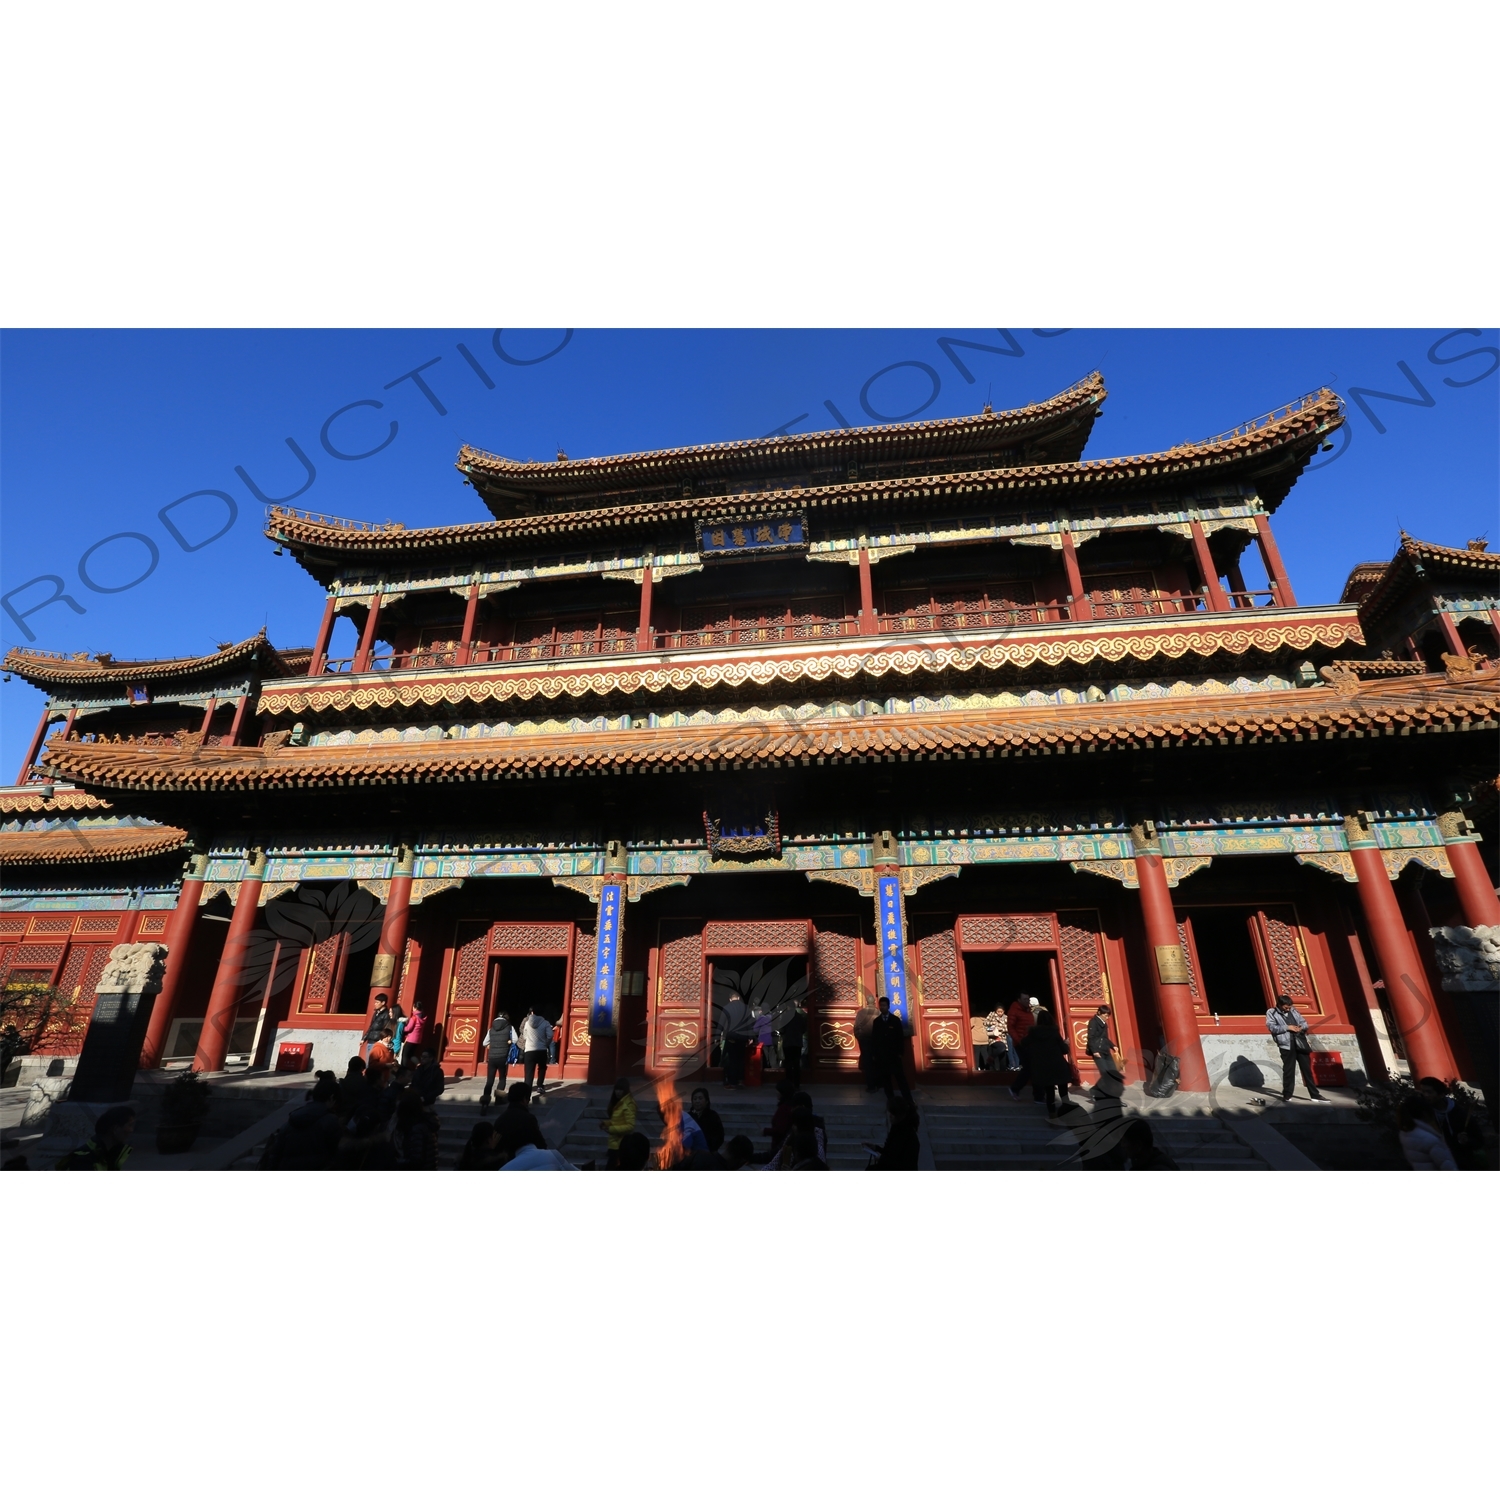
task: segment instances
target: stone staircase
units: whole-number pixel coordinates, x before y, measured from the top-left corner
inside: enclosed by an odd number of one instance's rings
[[[950,1090],[944,1099],[919,1100],[923,1130],[928,1136],[937,1170],[1082,1170],[1080,1155],[1095,1143],[1111,1144],[1115,1137],[1107,1122],[1080,1108],[1055,1121],[1047,1119],[1041,1108],[1027,1098],[1016,1102],[990,1091],[969,1091],[970,1097],[954,1100]],[[1268,1165],[1212,1114],[1150,1113],[1149,1118],[1155,1142],[1183,1170],[1269,1170]]]

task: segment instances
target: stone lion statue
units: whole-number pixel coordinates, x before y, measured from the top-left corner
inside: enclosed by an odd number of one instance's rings
[[[117,944],[112,950],[97,987],[97,993],[139,993],[149,990],[160,990],[167,949],[162,945],[153,943]]]

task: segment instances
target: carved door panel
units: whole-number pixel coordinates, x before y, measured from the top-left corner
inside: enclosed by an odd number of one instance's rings
[[[1268,1008],[1278,994],[1288,995],[1296,1009],[1308,1020],[1321,1019],[1323,1014],[1308,960],[1304,938],[1296,909],[1290,905],[1278,905],[1259,909],[1251,919],[1252,934],[1263,980],[1268,992]]]
[[[1099,916],[1096,911],[1064,911],[1057,913],[1058,937],[1058,966],[1061,982],[1059,993],[1066,1016],[1064,1033],[1070,1044],[1074,1061],[1085,1085],[1099,1076],[1087,1050],[1088,1023],[1101,1003],[1111,1006],[1109,1031],[1117,1047],[1123,1047],[1120,1025],[1114,1011],[1115,997],[1111,994],[1105,962]]]
[[[302,1014],[325,1014],[334,1010],[338,979],[341,975],[347,932],[336,932],[315,944],[309,951],[298,1010]]]
[[[938,1072],[967,1072],[972,1066],[968,1034],[968,1020],[964,1010],[959,968],[957,936],[952,916],[923,916],[913,923],[919,980],[913,1020],[915,1060],[921,1069]]]
[[[594,922],[575,926],[567,1021],[564,1028],[566,1035],[566,1057],[581,1063],[588,1063],[592,1044],[589,1028],[595,955]]]
[[[863,1003],[865,992],[861,977],[861,944],[858,931],[858,917],[850,916],[815,918],[809,967],[808,1032],[804,1054],[810,1064],[843,1069],[857,1069],[858,1049],[853,1032],[854,1017]]]
[[[684,1072],[706,1065],[711,1041],[707,1034],[707,1003],[702,923],[665,921],[660,924],[660,971],[648,1026],[648,1057],[651,1070],[668,1069]]]
[[[459,921],[455,929],[453,966],[443,1016],[435,1018],[442,1027],[442,1064],[447,1072],[458,1068],[471,1077],[477,1070],[485,1007],[490,985],[490,925],[481,921]]]

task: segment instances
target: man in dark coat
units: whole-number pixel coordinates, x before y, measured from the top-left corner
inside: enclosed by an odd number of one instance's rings
[[[330,1072],[322,1076],[311,1092],[309,1101],[291,1113],[286,1124],[268,1144],[267,1159],[262,1164],[267,1170],[330,1170],[344,1132],[338,1112],[341,1099],[340,1083]]]
[[[508,1161],[523,1144],[531,1144],[542,1150],[548,1149],[540,1124],[529,1108],[532,1087],[523,1081],[511,1085],[507,1092],[508,1106],[497,1120],[496,1129],[500,1139],[500,1154]]]
[[[755,1022],[748,1002],[737,993],[724,1007],[722,1025],[722,1044],[724,1080],[727,1087],[737,1089],[743,1086],[746,1051],[755,1034]]]
[[[1115,1060],[1115,1050],[1108,1030],[1109,1006],[1102,1003],[1088,1022],[1086,1043],[1088,1053],[1096,1065],[1100,1078],[1095,1090],[1095,1099],[1118,1098],[1122,1092],[1122,1078]]]
[[[800,1088],[800,1074],[807,1023],[806,1013],[793,1002],[790,1014],[781,1026],[779,1033],[785,1081],[790,1082],[794,1091]]]
[[[893,1083],[899,1087],[903,1097],[908,1103],[912,1100],[905,1067],[905,1054],[907,1050],[907,1036],[904,1024],[899,1016],[892,1014],[889,997],[881,996],[878,1002],[878,1013],[870,1024],[870,1046],[873,1056],[872,1076],[882,1084],[888,1098],[893,1097]]]

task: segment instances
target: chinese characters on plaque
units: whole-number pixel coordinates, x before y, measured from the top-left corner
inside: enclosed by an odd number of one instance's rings
[[[763,519],[745,522],[702,525],[700,531],[700,551],[705,555],[733,554],[800,547],[806,540],[805,524],[801,516]]]
[[[595,964],[589,1026],[591,1034],[612,1034],[616,1028],[615,1010],[619,972],[618,968],[619,946],[622,927],[622,885],[606,882],[600,892]]]
[[[899,876],[881,876],[878,881],[878,915],[879,919],[882,973],[882,993],[889,998],[891,1013],[899,1016],[904,1024],[910,1023],[905,955],[904,927]]]

